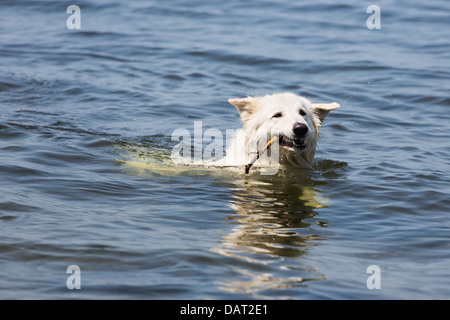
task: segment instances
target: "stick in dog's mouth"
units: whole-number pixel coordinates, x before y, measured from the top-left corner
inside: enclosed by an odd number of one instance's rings
[[[305,148],[306,148],[306,141],[298,138],[294,139],[287,138],[286,136],[280,135],[279,140],[280,147],[281,146],[285,146],[289,148],[295,148],[301,150]]]
[[[251,161],[249,164],[245,165],[245,173],[248,174],[251,167],[259,158],[273,143],[279,139],[279,137],[278,136],[274,136],[262,149],[258,151],[256,155]]]

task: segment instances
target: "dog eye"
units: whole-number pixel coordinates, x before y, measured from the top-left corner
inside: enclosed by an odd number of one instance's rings
[[[276,113],[275,113],[272,118],[275,118],[273,117],[277,118],[282,117],[282,113],[280,112]]]
[[[306,111],[302,109],[301,110],[300,108],[299,113],[301,116],[305,116],[306,115]]]

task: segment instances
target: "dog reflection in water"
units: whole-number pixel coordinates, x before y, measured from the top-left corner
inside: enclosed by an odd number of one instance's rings
[[[211,250],[229,258],[241,260],[243,264],[237,263],[234,271],[238,273],[242,279],[231,282],[220,283],[220,288],[227,291],[249,294],[259,298],[265,298],[259,294],[265,290],[285,288],[299,285],[306,281],[324,279],[324,276],[318,273],[309,266],[302,266],[301,257],[308,253],[309,247],[323,244],[326,237],[327,222],[316,218],[317,210],[328,205],[328,200],[321,196],[312,185],[313,181],[307,178],[303,179],[268,178],[261,176],[260,180],[250,179],[236,186],[230,205],[235,213],[227,218],[227,223],[232,227],[222,239],[221,245]],[[270,264],[277,264],[276,273],[257,270],[271,270]],[[247,268],[237,266],[244,265],[252,264]]]

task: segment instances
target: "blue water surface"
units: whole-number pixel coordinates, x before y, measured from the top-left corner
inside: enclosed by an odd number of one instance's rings
[[[82,1],[74,4],[80,8],[80,29],[68,29],[68,3],[57,1],[4,1],[0,2],[0,294],[1,299],[431,299],[449,299],[450,117],[450,38],[450,3],[446,1],[361,1],[205,1]],[[338,102],[342,107],[332,112],[323,124],[313,171],[287,172],[269,176],[186,166],[166,165],[175,143],[172,132],[181,128],[193,133],[195,123],[201,123],[203,133],[212,128],[222,133],[241,126],[238,115],[228,98],[286,91],[306,96],[315,102]],[[67,269],[71,264],[81,268],[81,289],[69,289]],[[375,3],[380,9],[381,29],[369,29],[367,8]],[[374,274],[369,266],[379,267]]]

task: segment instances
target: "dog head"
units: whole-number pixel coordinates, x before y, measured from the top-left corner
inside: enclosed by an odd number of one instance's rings
[[[278,142],[280,155],[280,163],[285,164],[302,167],[308,167],[314,157],[319,130],[323,121],[330,111],[339,108],[339,104],[335,103],[325,104],[313,104],[307,99],[291,93],[282,93],[257,97],[249,97],[241,99],[230,99],[229,102],[237,108],[243,122],[243,128],[248,138],[251,143],[257,143],[262,140],[266,141],[276,134],[279,138]]]

